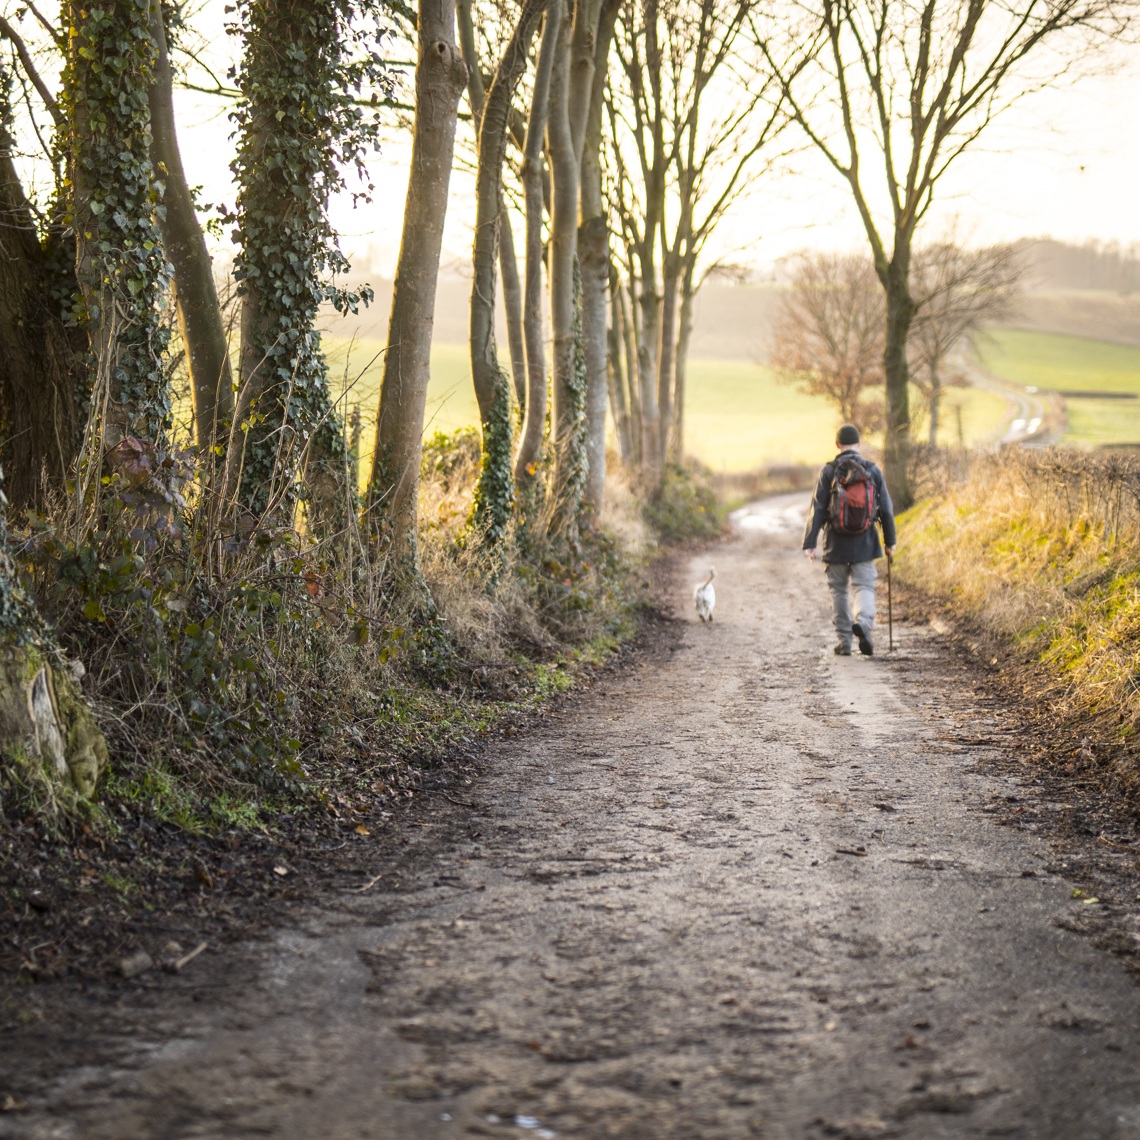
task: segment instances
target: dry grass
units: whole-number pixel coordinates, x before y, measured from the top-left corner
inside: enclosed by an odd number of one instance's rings
[[[284,527],[249,540],[211,528],[208,495],[195,483],[180,521],[169,507],[148,515],[142,542],[128,495],[112,479],[98,521],[73,542],[68,503],[48,511],[20,541],[17,555],[33,592],[69,655],[87,667],[85,688],[113,750],[112,776],[104,797],[191,829],[251,825],[262,807],[319,801],[358,811],[415,788],[427,767],[457,751],[470,755],[470,742],[496,723],[569,684],[580,661],[602,658],[634,630],[641,559],[650,544],[634,498],[618,478],[611,480],[611,529],[587,536],[572,553],[532,532],[526,544],[509,541],[504,556],[488,556],[467,529],[478,466],[478,439],[469,433],[441,440],[426,450],[421,500],[421,563],[431,599],[393,594],[382,568],[370,564],[359,541],[319,543]]]
[[[1135,795],[1140,788],[1140,465],[1135,459],[1057,450],[1038,452],[1012,450],[974,458],[956,482],[951,471],[925,473],[925,488],[942,487],[903,518],[898,566],[900,574],[979,620],[987,629],[1017,647],[1039,681],[1038,699],[1055,704],[1058,715],[1111,742],[1112,768]]]

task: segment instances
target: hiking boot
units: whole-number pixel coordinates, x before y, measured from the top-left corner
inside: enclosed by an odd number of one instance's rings
[[[850,656],[852,652],[851,647],[842,643],[837,643],[834,648],[834,654],[840,656]]]
[[[870,638],[859,623],[853,623],[852,630],[858,641],[860,651],[863,655],[872,656],[874,651],[872,642]]]

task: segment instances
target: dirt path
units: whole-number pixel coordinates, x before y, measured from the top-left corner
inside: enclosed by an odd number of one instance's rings
[[[476,811],[452,803],[425,817],[399,860],[379,859],[371,887],[359,879],[267,944],[234,949],[212,972],[123,997],[135,1044],[119,1063],[66,1073],[24,1113],[0,1117],[0,1137],[134,1140],[218,1137],[445,1139],[449,1137],[823,1138],[1012,1136],[1064,1140],[1140,1138],[1140,992],[1116,960],[1070,929],[1082,908],[1042,840],[999,824],[993,809],[1027,794],[1022,785],[977,770],[988,750],[1008,746],[998,712],[981,707],[941,657],[934,634],[907,627],[895,656],[834,658],[824,580],[797,555],[799,502],[777,502],[716,555],[719,603],[713,627],[690,620],[688,589],[678,589],[678,611],[689,623],[659,659],[607,679],[536,734],[504,742],[469,795]],[[707,554],[688,566],[686,582],[703,578]]]

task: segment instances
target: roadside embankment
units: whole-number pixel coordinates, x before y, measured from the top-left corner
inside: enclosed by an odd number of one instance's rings
[[[1073,451],[1009,449],[964,460],[945,456],[932,460],[922,476],[923,495],[904,519],[897,566],[900,578],[925,592],[1007,648],[1011,680],[1082,745],[1078,759],[1096,766],[1130,798],[1140,800],[1140,474],[1140,461],[1124,455],[1095,456]]]

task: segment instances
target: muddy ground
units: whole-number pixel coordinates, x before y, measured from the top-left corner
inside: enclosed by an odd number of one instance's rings
[[[1080,808],[1081,788],[1030,763],[1039,744],[987,675],[926,622],[899,622],[895,654],[880,626],[875,657],[835,658],[824,578],[797,553],[802,501],[779,500],[745,514],[736,539],[683,565],[673,592],[678,617],[636,667],[614,672],[535,729],[493,747],[477,782],[429,803],[341,863],[330,853],[319,894],[261,939],[211,947],[175,976],[152,972],[55,1005],[51,1023],[8,1035],[0,1062],[0,1137],[135,1140],[201,1137],[372,1138],[526,1137],[723,1138],[1017,1137],[1081,1140],[1140,1139],[1140,992],[1129,956],[1138,945],[1135,835]],[[718,567],[716,622],[702,627],[690,611],[690,590],[713,559]]]

